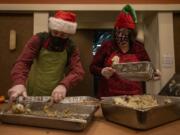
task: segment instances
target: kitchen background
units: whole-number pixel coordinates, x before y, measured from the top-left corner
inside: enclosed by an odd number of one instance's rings
[[[9,76],[12,66],[27,40],[35,33],[43,31],[48,31],[48,18],[56,9],[68,10],[72,10],[77,13],[78,21],[78,32],[72,37],[76,44],[80,49],[82,62],[86,72],[84,80],[69,92],[69,95],[87,95],[94,96],[96,84],[95,78],[89,73],[89,66],[96,50],[103,40],[111,38],[109,34],[113,27],[116,16],[124,5],[124,3],[133,3],[133,5],[137,11],[139,20],[138,27],[139,35],[144,41],[145,47],[155,67],[160,69],[162,73],[162,80],[154,82],[151,81],[146,83],[146,89],[147,93],[158,94],[160,91],[174,74],[180,73],[180,37],[179,39],[180,31],[180,2],[177,0],[167,1],[157,0],[153,0],[147,4],[142,4],[148,1],[142,0],[138,0],[135,2],[131,0],[126,0],[119,2],[112,0],[95,1],[91,0],[87,1],[79,0],[75,1],[50,1],[46,0],[42,1],[33,0],[26,2],[19,0],[1,0],[0,5],[0,71],[0,95],[7,95],[7,91],[11,86],[10,76]],[[10,44],[10,33],[15,32],[15,47],[14,50]]]

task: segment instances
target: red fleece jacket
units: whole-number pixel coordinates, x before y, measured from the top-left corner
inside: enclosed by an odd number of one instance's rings
[[[111,41],[106,41],[102,43],[102,45],[98,50],[96,53],[90,66],[90,72],[95,75],[99,77],[98,92],[98,97],[107,96],[125,95],[142,94],[143,90],[142,82],[132,81],[121,78],[117,75],[115,74],[109,79],[104,78],[101,74],[101,70],[105,67],[111,66],[110,63],[108,63],[112,57],[112,54],[118,55],[120,58],[122,63],[123,62],[127,62],[146,61],[150,61],[149,57],[142,43],[135,41],[130,48],[130,50],[126,53],[122,53],[115,43],[114,42],[110,40]]]

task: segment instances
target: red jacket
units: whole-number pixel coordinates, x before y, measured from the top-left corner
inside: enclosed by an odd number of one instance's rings
[[[28,41],[23,50],[21,54],[16,61],[16,62],[11,72],[11,76],[13,83],[13,85],[21,84],[25,85],[31,66],[33,62],[33,61],[39,53],[39,51],[42,45],[41,46],[41,42],[39,36],[35,35]],[[79,50],[76,48],[73,52],[69,61],[69,65],[68,65],[70,70],[66,77],[58,83],[61,84],[63,84],[67,89],[71,86],[76,84],[77,82],[83,78],[84,72],[83,68],[80,61]],[[48,43],[44,43],[45,46]]]
[[[105,67],[110,67],[112,63],[112,57],[116,55],[120,57],[120,63],[127,62],[147,61],[149,61],[150,60],[148,55],[144,47],[140,42],[136,41],[135,42],[130,48],[130,49],[127,53],[123,53],[117,46],[117,45],[112,42],[114,41],[107,41],[103,43],[102,44],[102,45],[98,50],[96,53],[90,66],[90,72],[95,75],[99,76],[98,93],[98,97],[108,96],[125,95],[143,94],[143,89],[142,82],[134,81],[132,81],[120,78],[117,74],[113,74],[110,78],[111,79],[107,79],[101,75],[101,70]]]

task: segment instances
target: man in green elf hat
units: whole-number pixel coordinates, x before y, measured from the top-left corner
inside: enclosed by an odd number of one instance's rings
[[[122,10],[117,17],[115,23],[113,33],[113,39],[108,40],[104,41],[99,49],[96,53],[90,66],[90,69],[91,73],[99,77],[98,93],[97,94],[98,97],[114,96],[123,95],[128,95],[143,94],[143,82],[130,80],[120,77],[112,67],[113,62],[120,63],[133,62],[146,61],[150,61],[150,59],[142,43],[136,40],[136,33],[135,29],[137,21],[136,13],[135,12],[133,8],[129,5],[126,5]],[[154,80],[160,79],[160,74],[158,70],[156,71],[154,75]]]
[[[33,36],[26,44],[21,54],[18,58],[11,72],[11,76],[13,81],[13,86],[9,89],[8,94],[10,96],[10,100],[12,101],[16,100],[17,97],[22,96],[24,97],[29,96],[52,96],[53,102],[58,102],[66,96],[67,91],[70,87],[74,85],[80,80],[82,80],[84,73],[84,71],[80,61],[79,51],[77,47],[74,45],[70,39],[70,36],[76,33],[77,26],[76,19],[76,15],[71,12],[57,11],[54,16],[49,18],[49,28],[50,32],[39,33]],[[69,71],[66,75],[65,73],[67,67]]]

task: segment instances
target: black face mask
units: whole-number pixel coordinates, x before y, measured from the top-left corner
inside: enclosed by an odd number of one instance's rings
[[[118,45],[119,44],[120,45],[124,43],[129,43],[129,31],[126,29],[119,29],[115,30],[115,39]]]
[[[67,45],[68,38],[64,39],[59,37],[55,37],[51,35],[51,37],[50,42],[51,42],[48,48],[49,48],[49,50],[57,51],[61,51],[64,50],[66,43]]]
[[[66,44],[67,40],[68,39],[64,39],[59,37],[53,37],[52,35],[51,39],[52,45],[58,46],[62,46]]]

